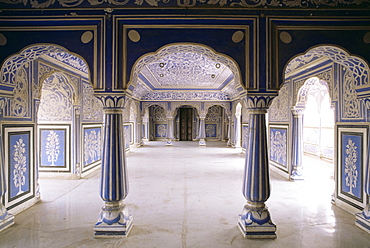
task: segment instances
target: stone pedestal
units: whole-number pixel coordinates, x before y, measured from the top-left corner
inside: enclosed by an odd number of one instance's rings
[[[0,232],[5,229],[9,227],[15,223],[14,220],[14,216],[12,214],[8,213],[5,207],[0,203]]]
[[[362,229],[368,233],[370,234],[370,218],[369,205],[367,205],[363,212],[359,213],[356,214],[356,220],[355,225]]]
[[[269,212],[263,203],[259,205],[248,202],[244,207],[242,212],[239,216],[238,226],[242,233],[245,238],[276,238],[276,225],[272,223]]]
[[[109,203],[107,201],[101,211],[98,222],[94,225],[94,238],[120,238],[124,237],[128,235],[132,227],[133,223],[133,218],[131,214],[130,216],[126,207],[123,203],[115,202]]]

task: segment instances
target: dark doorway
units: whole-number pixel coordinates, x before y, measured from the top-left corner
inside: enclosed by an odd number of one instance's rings
[[[191,108],[180,108],[180,141],[192,141],[192,131],[193,113],[193,109]]]

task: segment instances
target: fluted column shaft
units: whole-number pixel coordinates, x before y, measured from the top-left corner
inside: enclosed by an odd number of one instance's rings
[[[123,122],[122,109],[118,108],[105,110],[105,120],[103,142],[103,148],[102,165],[101,176],[100,193],[102,200],[110,202],[123,200],[128,195],[128,181],[126,169],[125,152]]]
[[[94,225],[94,238],[110,238],[127,236],[132,226],[132,216],[128,214],[126,207],[121,201],[126,198],[128,191],[128,179],[126,166],[124,133],[123,126],[123,114],[122,112],[125,100],[124,96],[104,96],[97,96],[102,101],[104,108],[104,132],[103,141],[102,162],[100,186],[100,195],[105,204],[101,210],[98,222]]]
[[[292,131],[292,165],[291,178],[292,180],[296,180],[303,179],[303,166],[302,162],[303,154],[303,113],[304,109],[297,108],[293,108],[292,111],[293,116]]]
[[[247,98],[247,104],[250,114],[248,144],[246,154],[245,166],[242,192],[247,201],[242,212],[239,216],[239,221],[238,225],[244,236],[248,238],[275,238],[276,227],[272,222],[269,212],[265,204],[270,195],[269,166],[267,139],[267,134],[265,116],[268,106],[271,104],[272,98],[268,96],[253,96]]]

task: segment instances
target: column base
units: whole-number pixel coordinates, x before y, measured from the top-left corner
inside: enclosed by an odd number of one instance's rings
[[[304,178],[303,173],[301,169],[294,168],[290,177],[291,180],[304,180]]]
[[[199,142],[199,146],[206,146],[206,142],[205,139],[200,139]]]
[[[11,214],[7,212],[6,208],[0,202],[0,232],[5,229],[9,227],[15,223],[14,220],[14,215]]]
[[[100,213],[99,221],[94,225],[94,238],[118,238],[127,237],[133,225],[133,219],[132,215],[129,215],[128,211],[125,205],[118,202],[111,202],[113,203],[106,202]]]
[[[269,212],[265,206],[259,209],[253,207],[249,207],[249,204],[244,206],[242,213],[239,216],[238,226],[244,237],[245,238],[252,238],[265,239],[269,238],[273,239],[277,237],[275,231],[276,233],[276,226],[271,220]]]
[[[355,225],[365,231],[370,234],[370,212],[369,205],[367,205],[363,211],[363,212],[355,214],[356,218],[356,220]]]
[[[166,146],[173,146],[172,139],[167,139],[166,142]]]

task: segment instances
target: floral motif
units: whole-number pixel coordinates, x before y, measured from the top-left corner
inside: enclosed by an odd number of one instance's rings
[[[103,118],[103,107],[101,101],[97,99],[94,95],[93,89],[91,85],[87,82],[83,82],[83,100],[82,98],[83,105],[83,120],[86,121],[95,121],[102,122]]]
[[[217,105],[215,105],[209,108],[206,116],[205,121],[210,122],[218,122],[221,118],[221,107]]]
[[[229,100],[229,97],[225,94],[221,92],[198,92],[200,91],[192,92],[184,91],[176,92],[172,91],[168,91],[166,92],[152,92],[148,93],[141,98],[143,100]]]
[[[24,175],[27,169],[27,161],[25,153],[26,153],[25,143],[24,143],[22,138],[20,138],[16,143],[14,146],[14,150],[13,159],[15,163],[14,166],[13,174],[13,178],[14,186],[18,188],[18,192],[17,195],[23,193],[22,188],[23,184],[24,186],[26,180],[25,175]]]
[[[72,101],[74,97],[74,89],[70,86],[68,79],[62,74],[56,73],[43,81],[42,94],[41,101],[38,113],[39,120],[50,121],[68,121],[72,119]]]
[[[216,124],[207,124],[206,127],[206,131],[205,129],[206,135],[206,137],[216,137]]]
[[[361,103],[359,99],[357,99],[357,93],[355,90],[356,82],[352,76],[352,75],[348,69],[346,69],[345,72],[344,79],[343,100],[343,104],[342,106],[344,107],[343,112],[343,118],[361,118],[362,113],[361,113],[360,109],[361,107]]]
[[[164,0],[95,0],[87,0],[91,6],[101,5],[114,6],[123,6],[132,3],[139,6],[146,5],[154,7],[161,7],[167,5],[170,7],[176,6],[189,8],[197,6],[210,5],[210,6],[217,5],[221,7],[229,6],[230,7],[245,7],[249,8],[268,7],[299,7],[304,8],[322,6],[336,7],[337,6],[360,5],[368,2],[365,0],[229,0],[231,1],[223,0],[178,0],[176,1]],[[9,4],[22,4],[26,6],[29,4],[33,8],[47,8],[57,2],[60,6],[69,8],[76,7],[83,4],[84,0],[44,0],[42,3],[37,0],[1,0],[1,2]]]
[[[60,145],[59,138],[57,133],[51,130],[47,137],[47,141],[45,145],[48,162],[51,162],[51,166],[55,166],[55,163],[58,159],[60,151]]]
[[[166,121],[166,117],[164,108],[160,106],[156,105],[152,107],[152,111],[154,120],[156,122],[161,122]]]
[[[286,141],[286,132],[281,132],[280,130],[272,129],[270,133],[270,158],[275,161],[281,164],[286,165],[287,156]]]
[[[156,137],[166,137],[167,132],[166,128],[167,129],[166,125],[162,124],[160,124],[156,126]]]
[[[357,166],[356,166],[358,154],[357,149],[357,147],[350,137],[347,142],[346,148],[345,167],[345,172],[347,175],[345,179],[346,181],[346,186],[349,186],[349,191],[348,193],[353,195],[352,189],[357,187],[358,173]]]
[[[15,87],[13,91],[14,95],[14,97],[11,101],[11,110],[10,114],[11,116],[20,117],[24,117],[28,116],[29,113],[28,108],[29,104],[28,95],[28,74],[25,68],[23,67],[18,69],[16,74],[15,81]]]
[[[289,88],[287,83],[285,83],[281,89],[280,89],[278,97],[275,98],[272,103],[270,108],[269,109],[270,120],[275,122],[280,121],[289,121],[289,115],[288,117],[290,103],[289,105]]]
[[[87,74],[88,74],[88,69],[86,63],[81,59],[69,53],[65,52],[52,52],[54,53],[50,53],[47,55],[57,60],[74,68],[78,70]]]
[[[92,163],[100,159],[101,153],[101,134],[100,130],[94,130],[94,129],[89,132],[85,130],[84,143],[84,165],[89,165],[87,164]]]

